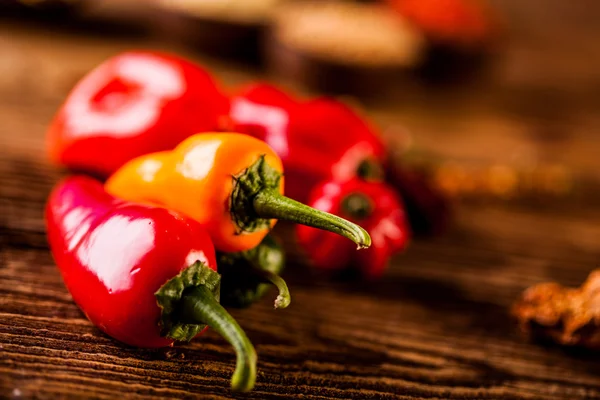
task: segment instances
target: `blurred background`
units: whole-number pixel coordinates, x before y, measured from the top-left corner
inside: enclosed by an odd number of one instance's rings
[[[66,0],[0,1],[0,145],[12,151],[42,151],[43,140],[24,139],[23,130],[40,139],[49,120],[71,88],[88,71],[117,52],[139,48],[171,51],[197,61],[230,88],[256,79],[269,80],[300,95],[329,94],[363,110],[379,126],[387,141],[408,161],[426,169],[431,179],[450,195],[462,198],[510,199],[542,194],[544,198],[572,194],[577,182],[581,190],[600,179],[597,166],[600,142],[593,139],[600,124],[599,115],[600,62],[599,5],[593,0],[581,0],[575,3],[553,0],[420,0],[340,1],[246,0],[158,0],[154,1]],[[20,115],[5,110],[22,106],[31,110],[25,122]]]
[[[403,393],[421,398],[599,398],[597,355],[567,354],[528,344],[515,336],[508,310],[526,287],[549,280],[579,286],[600,258],[600,0],[336,0],[0,0],[0,208],[0,299],[3,318],[1,348],[11,352],[4,385],[14,397],[45,390],[61,395],[65,381],[74,392],[91,385],[113,397],[124,391],[175,397],[201,390],[228,396],[229,351],[215,333],[181,348],[149,352],[116,346],[86,322],[66,292],[47,248],[42,211],[49,191],[61,174],[47,162],[45,135],[51,120],[75,84],[97,65],[120,52],[137,49],[162,50],[188,58],[205,68],[229,91],[256,80],[266,80],[304,98],[325,94],[342,100],[375,124],[397,160],[452,201],[455,218],[445,235],[411,242],[407,251],[395,258],[383,279],[369,286],[362,281],[334,283],[317,279],[305,268],[289,269],[294,305],[273,318],[272,302],[264,301],[245,313],[234,313],[263,356],[259,399],[272,390],[289,399],[292,394],[348,398],[348,389],[367,388],[350,394],[354,398]],[[288,264],[300,262],[298,247],[290,246]],[[434,220],[437,215],[427,192],[421,197]]]

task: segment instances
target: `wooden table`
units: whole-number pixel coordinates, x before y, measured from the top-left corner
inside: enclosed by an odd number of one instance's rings
[[[583,350],[569,350],[527,342],[517,334],[507,310],[525,287],[548,279],[577,286],[600,261],[600,212],[593,196],[574,200],[466,202],[457,204],[455,224],[444,237],[414,241],[406,253],[395,257],[386,278],[379,283],[331,282],[319,279],[303,266],[294,247],[286,274],[294,299],[288,310],[274,311],[268,298],[247,310],[232,312],[256,345],[259,358],[256,390],[236,398],[324,398],[577,399],[600,398],[600,355]],[[74,36],[67,32],[51,32],[3,21],[0,33],[0,395],[4,398],[134,398],[233,398],[228,388],[234,362],[232,350],[219,336],[211,332],[190,344],[154,351],[134,349],[118,343],[94,328],[73,303],[47,250],[42,214],[45,198],[60,174],[45,163],[44,131],[57,107],[75,81],[104,58],[128,48],[162,48],[188,55],[204,63],[227,84],[236,84],[262,74],[203,57],[157,38]],[[368,112],[384,129],[402,124],[410,128],[421,146],[448,157],[500,163],[521,156],[564,163],[589,181],[592,195],[599,179],[600,67],[597,35],[590,35],[598,2],[582,1],[590,9],[561,6],[554,1],[554,17],[548,12],[512,31],[514,42],[496,64],[494,78],[474,88],[449,91],[418,90],[405,95],[402,101],[367,106]],[[524,18],[527,13],[515,12],[517,1],[505,2],[508,15]],[[539,34],[546,23],[557,27],[552,37]],[[549,3],[532,0],[521,8],[545,7]],[[578,23],[575,14],[588,17],[588,25]],[[393,129],[386,129],[387,137],[393,139]]]

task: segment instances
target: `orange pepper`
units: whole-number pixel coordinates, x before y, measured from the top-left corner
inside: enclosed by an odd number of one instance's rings
[[[186,215],[201,223],[209,233],[217,250],[224,252],[244,251],[256,247],[279,219],[286,220],[335,232],[352,240],[361,248],[370,246],[369,234],[358,226],[334,215],[319,211],[283,196],[283,173],[282,162],[274,151],[264,142],[247,135],[232,133],[204,133],[191,136],[171,151],[150,154],[133,159],[114,173],[106,183],[106,190],[113,195],[129,201],[159,205]]]

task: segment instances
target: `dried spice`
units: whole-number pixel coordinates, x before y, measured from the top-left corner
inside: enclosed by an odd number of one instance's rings
[[[562,345],[577,346],[600,349],[600,269],[592,272],[580,288],[568,288],[553,282],[540,284],[527,289],[520,300],[513,307],[512,312],[518,321],[521,329],[525,333],[533,337],[548,338]]]
[[[444,159],[439,155],[428,153],[418,150],[408,149],[403,156],[405,164],[424,173],[433,186],[450,198],[464,199],[481,198],[498,199],[545,198],[563,198],[573,194],[577,188],[579,182],[571,169],[561,163],[546,163],[538,162],[528,165],[521,165],[509,163],[494,163],[490,164],[454,159]]]

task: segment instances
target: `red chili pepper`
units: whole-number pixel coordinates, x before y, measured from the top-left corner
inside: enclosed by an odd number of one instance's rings
[[[407,18],[433,40],[445,42],[456,45],[481,45],[493,37],[497,28],[490,5],[483,1],[473,0],[387,0],[391,7]]]
[[[268,143],[282,159],[286,173],[286,194],[292,198],[302,202],[306,201],[311,189],[324,179],[348,180],[358,175],[380,177],[385,154],[385,146],[372,127],[345,105],[332,99],[320,98],[301,103],[294,99],[275,87],[263,82],[246,87],[230,98],[230,117],[233,123],[232,131],[249,134]]]
[[[230,117],[233,124],[231,130],[249,134],[266,142],[277,152],[285,165],[286,195],[306,204],[311,190],[322,181],[332,179],[342,181],[358,176],[367,177],[379,177],[383,165],[390,172],[390,183],[398,190],[404,201],[413,232],[422,235],[440,234],[444,230],[449,219],[450,210],[446,199],[425,181],[422,177],[393,165],[385,160],[385,147],[373,129],[350,109],[336,101],[323,98],[301,103],[274,86],[264,83],[257,83],[244,88],[231,97]]]
[[[208,325],[225,337],[236,348],[237,364],[232,380],[232,387],[237,390],[251,390],[255,380],[256,356],[253,346],[237,323],[218,303],[220,283],[220,275],[216,273],[215,250],[207,234],[196,221],[162,208],[127,203],[116,199],[105,192],[101,183],[87,177],[71,177],[59,184],[51,194],[46,207],[47,234],[51,250],[66,285],[74,300],[89,319],[104,332],[116,339],[130,345],[142,347],[159,347],[172,345],[175,340],[190,341]]]
[[[71,169],[91,172],[101,177],[106,177],[132,158],[151,152],[171,149],[188,136],[203,131],[214,131],[227,113],[228,102],[208,73],[193,63],[172,55],[140,51],[123,53],[109,59],[87,74],[73,89],[51,123],[48,133],[48,147],[50,158],[55,162]]]
[[[404,249],[410,237],[410,230],[407,223],[403,205],[393,189],[383,183],[365,181],[357,179],[343,182],[335,181],[324,182],[312,190],[309,203],[312,207],[343,217],[361,226],[368,231],[372,239],[372,247],[356,253],[351,243],[346,243],[330,233],[299,225],[296,229],[299,242],[303,247],[313,264],[320,269],[337,270],[350,266],[360,269],[361,273],[368,278],[376,278],[382,275],[392,254]]]

